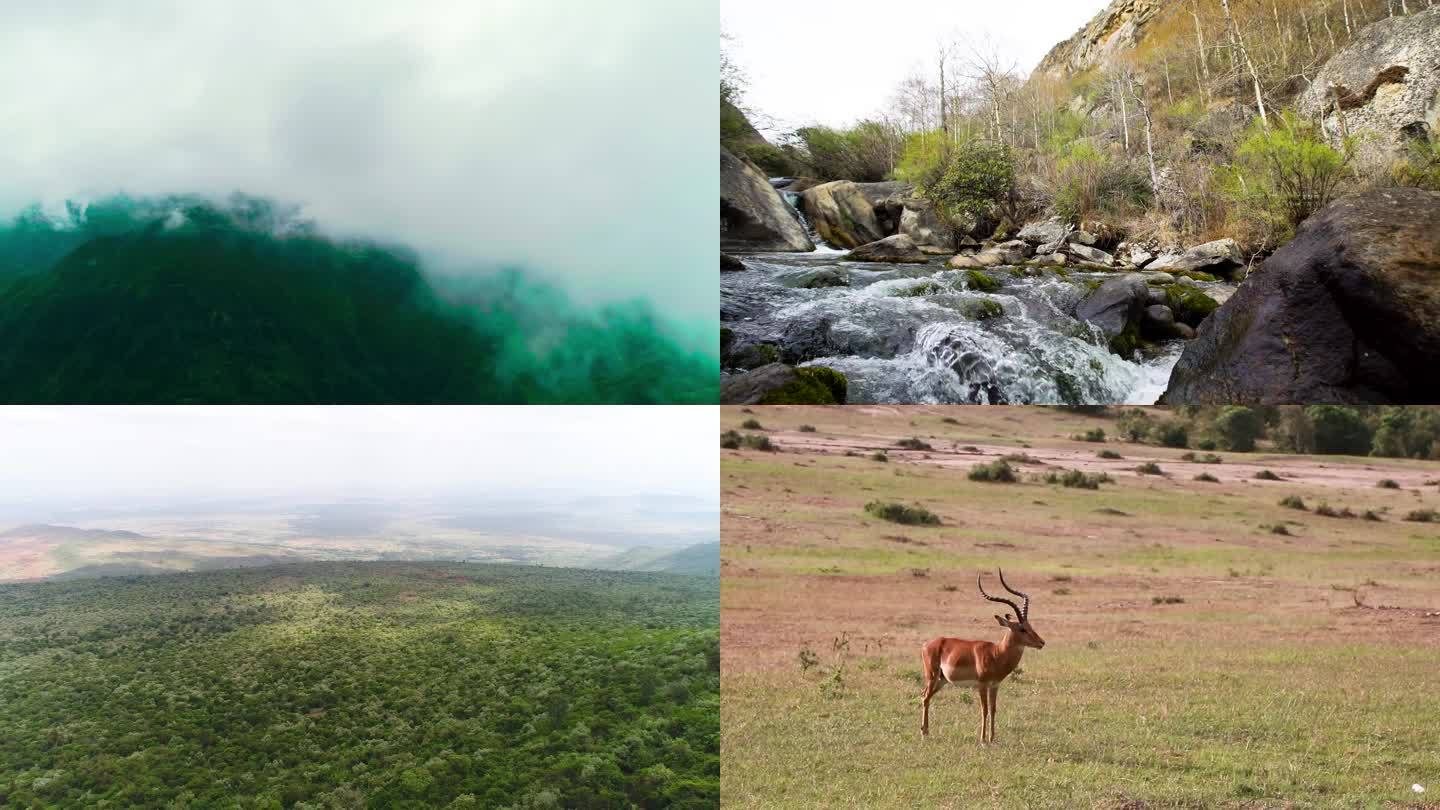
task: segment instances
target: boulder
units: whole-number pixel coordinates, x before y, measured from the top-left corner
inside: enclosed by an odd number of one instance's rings
[[[1153,271],[1198,271],[1216,275],[1229,276],[1246,264],[1234,239],[1225,238],[1193,247],[1181,254],[1170,253],[1162,256],[1149,263],[1146,269]]]
[[[826,268],[804,269],[781,274],[776,276],[776,281],[785,286],[796,288],[812,289],[849,286],[849,274],[841,269],[825,267]]]
[[[1151,286],[1147,289],[1146,305],[1163,305],[1167,304],[1167,294],[1166,290]]]
[[[854,248],[886,237],[877,219],[873,205],[857,183],[842,180],[811,187],[801,194],[801,206],[807,218],[821,238],[834,247]]]
[[[726,377],[721,381],[720,400],[722,404],[845,404],[848,382],[843,374],[826,367],[793,367],[778,363],[771,363],[745,373]]]
[[[1072,243],[1070,247],[1070,252],[1075,256],[1086,261],[1092,262],[1107,267],[1113,266],[1114,262],[1114,258],[1109,254],[1102,250],[1081,244]]]
[[[1078,230],[1068,234],[1067,239],[1072,243],[1087,246],[1092,246],[1096,244],[1097,238],[1088,231]]]
[[[1076,317],[1097,327],[1109,341],[1111,350],[1127,357],[1136,347],[1140,320],[1148,299],[1148,287],[1141,278],[1129,275],[1119,275],[1107,280],[1081,300],[1076,309]]]
[[[747,269],[746,265],[739,259],[735,257],[722,252],[720,255],[720,272],[732,272],[743,271]]]
[[[1174,338],[1180,336],[1176,329],[1176,320],[1174,314],[1170,308],[1162,304],[1152,304],[1144,308],[1140,323],[1141,333],[1147,338],[1160,340]]]
[[[720,161],[720,188],[721,250],[733,252],[803,252],[815,250],[799,221],[764,174],[752,164],[735,156],[722,147]]]
[[[1175,314],[1177,320],[1193,327],[1197,327],[1219,307],[1219,302],[1196,287],[1176,284],[1168,287],[1164,291],[1166,304]]]
[[[1026,225],[1019,231],[1017,238],[1036,245],[1060,242],[1070,230],[1068,224],[1057,217],[1053,217],[1043,222],[1033,222]],[[1054,250],[1041,252],[1055,252]]]
[[[1405,16],[1383,18],[1358,31],[1352,43],[1335,53],[1316,75],[1314,81],[1297,102],[1299,112],[1307,118],[1321,117],[1325,131],[1335,141],[1344,133],[1357,137],[1357,159],[1361,164],[1382,165],[1402,151],[1408,138],[1434,135],[1440,122],[1440,8],[1432,8]]]
[[[1406,188],[1376,190],[1338,200],[1302,224],[1293,240],[1278,251],[1203,323],[1177,363],[1162,401],[1174,404],[1245,403],[1440,403],[1440,376],[1435,373],[1440,347],[1440,193]]]
[[[975,256],[961,254],[957,254],[947,261],[947,266],[954,269],[977,269],[983,266]]]
[[[922,198],[907,197],[902,200],[902,208],[898,223],[898,232],[907,236],[923,251],[937,255],[954,253],[956,245],[954,230],[938,213],[930,202]]]
[[[928,262],[928,256],[920,251],[912,239],[904,234],[896,234],[855,248],[845,258],[852,261],[882,262],[889,263],[913,263],[922,264]]]
[[[1061,252],[1066,247],[1066,242],[1063,238],[1058,240],[1040,244],[1035,251],[1037,255],[1042,254],[1053,254]]]

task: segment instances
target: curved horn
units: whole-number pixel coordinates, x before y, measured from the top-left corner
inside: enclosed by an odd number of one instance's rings
[[[997,568],[997,572],[1003,587],[1011,593],[1024,599],[1024,604],[1019,616],[1022,621],[1028,620],[1029,597],[1024,593],[1010,587],[1003,577],[1003,571]]]
[[[1017,618],[1023,620],[1023,614],[1019,606],[1011,600],[992,596],[985,592],[982,581],[982,575],[977,574],[977,587],[984,598],[990,601],[1007,604],[1013,609]]]

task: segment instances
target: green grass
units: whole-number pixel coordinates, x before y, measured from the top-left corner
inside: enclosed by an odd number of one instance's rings
[[[1119,638],[1092,648],[1069,647],[1041,626],[1051,645],[1026,653],[1023,678],[1000,689],[995,747],[977,745],[979,706],[960,688],[943,688],[931,704],[931,738],[919,739],[918,661],[893,657],[878,671],[847,665],[839,687],[822,688],[837,668],[827,655],[809,675],[795,671],[728,674],[722,679],[722,803],[737,807],[1092,807],[1144,800],[1156,807],[1233,807],[1248,802],[1266,805],[1297,801],[1301,807],[1374,807],[1413,800],[1409,785],[1434,779],[1434,751],[1440,748],[1440,690],[1433,689],[1433,672],[1440,664],[1436,650],[1342,645],[1244,645],[1219,653],[1212,645]],[[1385,672],[1383,689],[1374,679]]]

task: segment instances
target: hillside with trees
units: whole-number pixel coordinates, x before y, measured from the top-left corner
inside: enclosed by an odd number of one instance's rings
[[[885,334],[839,340],[800,322],[750,327],[774,311],[751,303],[771,289],[736,272],[722,277],[722,322],[735,333],[723,362],[733,373],[758,367],[759,358],[827,366],[849,376],[854,401],[1133,402],[1144,394],[1123,378],[1178,369],[1166,401],[1434,401],[1415,364],[1440,342],[1440,291],[1399,269],[1436,266],[1435,210],[1440,207],[1440,106],[1440,10],[1425,0],[1114,0],[1028,72],[978,34],[916,48],[918,68],[897,84],[888,103],[844,127],[815,123],[758,144],[732,115],[722,118],[722,146],[772,177],[819,244],[852,251],[845,260],[867,263],[814,275],[817,260],[772,257],[774,287],[826,288],[825,296],[923,271],[892,265],[931,264],[931,283],[896,291],[943,307],[956,293],[999,292],[1018,303],[998,311],[966,301],[958,318],[916,306],[912,328],[930,340],[895,341]],[[1131,367],[1088,381],[1084,363],[1058,362],[1056,348],[1026,346],[1003,333],[1004,317],[1031,316],[1038,305],[1014,276],[1066,277],[1090,273],[1078,294],[1044,302],[1072,320],[1024,325],[1069,334],[1071,357],[1097,344],[1132,362]],[[1343,334],[1341,353],[1380,350],[1380,369],[1341,367],[1250,386],[1235,382],[1259,368],[1309,368],[1324,361],[1302,346],[1289,356],[1263,348],[1285,329],[1313,345],[1323,334]],[[1020,353],[1046,372],[1022,382],[993,367]],[[734,69],[721,77],[725,103],[744,111],[745,76]],[[1358,246],[1328,271],[1323,257],[1345,245]],[[1285,291],[1323,287],[1323,301]],[[749,252],[797,250],[754,242]],[[939,370],[915,382],[916,365]],[[854,312],[856,301],[845,301],[834,312]],[[1369,300],[1356,291],[1379,287]]]
[[[320,808],[324,807],[709,808],[719,802],[719,600],[717,578],[457,563],[313,563],[246,570],[0,586],[0,807],[165,807]]]

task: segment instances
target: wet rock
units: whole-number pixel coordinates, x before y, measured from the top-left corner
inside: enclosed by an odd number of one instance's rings
[[[1189,287],[1176,284],[1164,289],[1165,302],[1174,312],[1177,320],[1193,327],[1197,327],[1218,308],[1219,304],[1215,299],[1196,287]]]
[[[1372,191],[1338,200],[1302,224],[1293,240],[1278,251],[1204,323],[1179,360],[1162,401],[1170,403],[1440,403],[1440,375],[1436,375],[1436,358],[1440,356],[1440,192],[1397,188]]]
[[[1162,304],[1155,304],[1144,308],[1141,320],[1141,332],[1146,338],[1160,340],[1179,337],[1179,333],[1175,330],[1176,322],[1174,314],[1169,307]]]
[[[858,261],[896,263],[911,263],[922,264],[928,262],[928,256],[919,249],[911,238],[903,234],[897,234],[855,248],[845,258],[851,261]]]
[[[947,262],[947,266],[954,269],[977,269],[984,266],[975,256],[965,255],[962,254],[954,256]]]
[[[721,252],[720,259],[720,272],[734,272],[743,271],[747,269],[744,263],[739,259],[733,256]]]
[[[802,252],[813,251],[814,247],[797,218],[762,172],[752,164],[735,156],[722,147],[720,159],[721,186],[720,207],[722,251]]]
[[[827,367],[795,367],[777,363],[772,363],[742,374],[729,376],[722,380],[720,398],[722,404],[845,404],[849,383],[843,374]]]
[[[871,201],[857,184],[850,181],[833,181],[806,190],[801,196],[801,206],[810,223],[825,242],[836,247],[853,248],[882,239],[885,235],[878,221]]]
[[[783,285],[796,288],[812,289],[832,287],[842,287],[850,285],[849,275],[840,269],[832,268],[816,268],[818,269],[803,270],[777,275],[776,280]]]
[[[1107,280],[1081,300],[1076,309],[1076,317],[1099,328],[1109,341],[1112,351],[1127,357],[1137,345],[1139,324],[1148,298],[1148,287],[1141,278],[1129,275],[1120,275]]]

